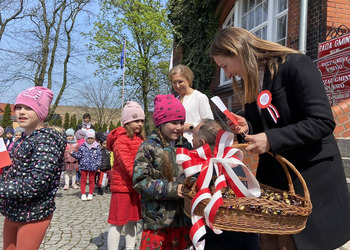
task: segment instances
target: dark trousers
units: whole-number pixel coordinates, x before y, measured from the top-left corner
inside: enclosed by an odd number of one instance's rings
[[[207,235],[204,235],[202,239],[205,239],[205,250],[233,250],[231,249],[238,250],[259,250],[259,238],[258,234],[252,233],[248,233],[229,231],[225,231],[221,234],[216,234],[208,227],[206,227],[207,231]]]

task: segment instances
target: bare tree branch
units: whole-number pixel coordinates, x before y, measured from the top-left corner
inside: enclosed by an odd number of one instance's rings
[[[17,18],[21,13],[23,11],[24,5],[24,0],[19,0],[20,5],[18,10],[11,16],[3,20],[2,15],[1,13],[6,9],[11,1],[10,1],[7,3],[6,4],[7,1],[0,2],[0,42],[2,37],[2,36],[5,30],[7,24],[11,21],[17,19]]]
[[[120,113],[121,100],[118,92],[116,88],[113,84],[109,82],[100,81],[97,83],[92,83],[84,89],[79,91],[80,101],[79,105],[87,108],[95,107],[89,110],[91,114],[97,121],[101,128],[105,123],[109,124],[111,120],[115,122]]]

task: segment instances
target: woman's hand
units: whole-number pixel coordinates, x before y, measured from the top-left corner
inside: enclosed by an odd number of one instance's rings
[[[232,132],[235,134],[240,134],[245,133],[247,132],[249,128],[245,118],[241,116],[235,114],[231,112],[232,115],[236,118],[238,125],[237,127],[230,119],[229,121],[228,119],[227,124]]]
[[[250,143],[249,146],[246,147],[246,150],[251,152],[253,153],[262,154],[269,151],[270,150],[270,146],[269,142],[265,133],[258,133],[260,134],[252,135],[246,135],[245,140],[246,141]]]
[[[183,185],[183,184],[179,184],[177,190],[178,196],[181,198],[185,197],[183,195],[182,189]]]
[[[194,128],[193,124],[191,123],[184,123],[183,130],[183,132],[192,132]]]

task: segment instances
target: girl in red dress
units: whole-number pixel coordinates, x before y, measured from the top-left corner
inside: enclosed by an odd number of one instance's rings
[[[136,102],[129,101],[122,110],[122,122],[123,126],[115,129],[107,136],[107,146],[108,150],[112,151],[114,156],[114,162],[110,189],[112,193],[108,221],[111,225],[108,234],[108,250],[114,249],[118,250],[121,231],[125,225],[126,250],[130,250],[135,248],[136,238],[136,227],[137,223],[141,218],[141,211],[140,196],[134,189],[132,183],[133,166],[135,157],[139,147],[144,139],[143,127],[145,116],[144,112],[140,105]]]

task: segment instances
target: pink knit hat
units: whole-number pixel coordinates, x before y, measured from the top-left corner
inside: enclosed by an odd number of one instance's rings
[[[154,112],[153,117],[155,124],[157,127],[162,124],[170,121],[174,121],[181,120],[185,121],[186,114],[185,109],[181,102],[171,94],[167,95],[157,95],[154,101]]]
[[[31,108],[37,115],[39,119],[39,120],[43,122],[48,114],[50,104],[51,104],[53,97],[53,93],[50,89],[43,87],[38,86],[34,87],[31,87],[21,92],[17,97],[14,107],[16,110],[16,106],[20,104],[25,105]]]
[[[136,102],[132,101],[128,101],[124,107],[122,111],[122,124],[124,124],[124,125],[133,121],[140,120],[145,120],[145,115],[143,110],[141,106]]]
[[[76,131],[75,135],[77,140],[80,140],[85,138],[86,132],[84,130],[80,129],[81,130]]]

